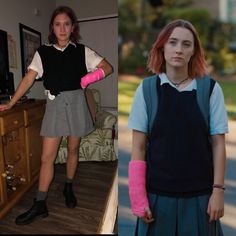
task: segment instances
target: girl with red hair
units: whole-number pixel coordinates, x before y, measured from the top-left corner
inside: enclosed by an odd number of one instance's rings
[[[135,95],[129,119],[128,125],[133,131],[132,157],[129,166],[129,191],[132,213],[138,217],[135,236],[177,236],[204,236],[223,235],[219,219],[224,215],[224,180],[226,159],[225,148],[225,135],[228,131],[227,116],[224,104],[224,97],[219,84],[207,75],[204,54],[197,32],[191,23],[185,20],[180,19],[171,22],[165,26],[158,36],[152,48],[148,62],[148,67],[155,75],[145,79],[139,86]]]

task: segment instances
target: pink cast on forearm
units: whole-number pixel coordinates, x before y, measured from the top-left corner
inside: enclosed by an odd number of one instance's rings
[[[145,161],[137,160],[131,160],[129,164],[129,168],[128,172],[129,176],[128,182],[129,188],[129,194],[131,206],[131,209],[134,215],[141,217],[145,217],[145,211],[149,206],[146,189],[146,163]]]
[[[81,86],[83,89],[87,87],[88,85],[104,78],[105,76],[105,74],[102,68],[97,68],[97,69],[92,72],[91,72],[87,74],[83,77],[81,79]]]

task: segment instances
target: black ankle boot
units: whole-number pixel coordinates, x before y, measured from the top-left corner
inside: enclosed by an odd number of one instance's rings
[[[46,200],[44,200],[36,201],[34,198],[34,203],[32,207],[26,212],[20,215],[16,218],[15,223],[18,225],[23,225],[30,224],[32,222],[37,218],[42,217],[40,218],[44,218],[48,216],[48,212],[46,202]]]
[[[74,195],[72,187],[72,183],[65,183],[64,189],[63,193],[65,198],[65,203],[68,208],[74,208],[76,206],[77,202],[77,201]]]

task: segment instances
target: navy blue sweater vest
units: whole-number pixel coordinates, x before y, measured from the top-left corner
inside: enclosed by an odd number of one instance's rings
[[[196,94],[196,90],[180,92],[168,84],[164,84],[160,87],[160,82],[157,83],[158,101],[158,108],[149,140],[147,148],[147,191],[151,193],[156,193],[161,195],[179,197],[188,197],[201,195],[210,193],[212,191],[213,177],[213,170],[212,151],[208,133],[208,129],[203,116],[197,102]]]
[[[76,44],[76,47],[70,43],[67,48],[63,51],[58,50],[53,46],[48,46],[44,45],[39,48],[38,51],[42,61],[43,71],[44,71],[42,77],[44,86],[48,91],[49,89],[51,94],[56,95],[62,91],[68,91],[72,90],[81,89],[80,81],[83,76],[87,74],[85,59],[85,49],[84,45],[80,44]]]

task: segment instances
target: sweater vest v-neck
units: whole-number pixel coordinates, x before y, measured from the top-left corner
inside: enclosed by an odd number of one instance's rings
[[[42,60],[43,72],[42,78],[45,89],[50,90],[50,94],[56,95],[63,91],[68,91],[72,90],[81,89],[80,81],[83,76],[87,74],[85,59],[85,46],[81,44],[76,44],[76,47],[70,43],[65,50],[61,51],[57,49],[53,46],[48,46],[44,45],[39,48],[38,52]]]
[[[213,176],[213,170],[212,151],[207,128],[202,114],[197,102],[196,94],[196,90],[188,91],[179,91],[167,83],[161,85],[157,82],[158,102],[158,108],[149,140],[147,148],[147,191],[151,193],[156,193],[161,195],[179,197],[188,197],[206,194],[212,192]]]

